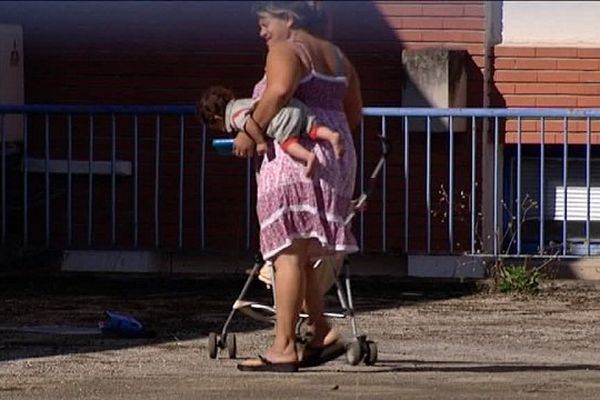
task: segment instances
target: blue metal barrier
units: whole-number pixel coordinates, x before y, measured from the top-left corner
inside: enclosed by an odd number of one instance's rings
[[[465,254],[501,257],[573,257],[596,254],[600,233],[595,233],[598,225],[596,187],[600,187],[592,165],[600,156],[596,144],[592,144],[592,123],[600,118],[600,110],[538,109],[451,109],[368,107],[363,109],[363,120],[357,142],[359,164],[358,185],[364,189],[369,140],[379,133],[401,146],[395,146],[395,170],[384,165],[377,219],[381,221],[381,235],[374,235],[370,223],[375,216],[369,212],[361,214],[356,228],[361,249],[367,248],[366,240],[379,236],[378,249],[381,253],[397,252],[427,254]],[[117,175],[133,174],[133,245],[137,248],[140,231],[139,154],[140,118],[154,118],[153,214],[154,248],[162,247],[159,196],[161,192],[161,140],[164,118],[178,117],[178,150],[177,237],[178,248],[183,248],[184,204],[184,168],[189,161],[198,162],[202,167],[199,184],[201,221],[198,227],[201,238],[201,249],[205,248],[204,216],[212,211],[205,206],[206,127],[202,128],[201,155],[191,161],[185,154],[186,118],[195,115],[196,106],[90,105],[0,105],[2,245],[7,242],[7,143],[4,122],[6,115],[21,115],[23,119],[23,186],[22,243],[27,246],[29,239],[29,176],[33,168],[44,175],[45,246],[51,245],[50,174],[53,168],[66,174],[66,203],[67,245],[73,244],[73,175],[85,173],[88,178],[87,226],[86,239],[88,246],[93,247],[94,206],[93,197],[98,173],[110,175],[110,243],[115,244],[119,224],[117,220]],[[581,191],[587,204],[584,217],[574,220],[567,206],[579,200],[571,199],[570,164],[573,159],[583,165]],[[67,143],[65,164],[50,161],[52,116],[65,115]],[[105,164],[95,161],[95,119],[100,115],[110,118],[110,160]],[[117,158],[118,121],[120,117],[132,117],[133,152],[131,161],[123,162]],[[89,158],[86,162],[73,159],[73,118],[87,118],[89,141],[87,147]],[[245,176],[245,249],[251,248],[253,212],[252,195],[254,177],[252,163],[248,159]],[[529,208],[526,216],[521,204],[528,194],[525,187],[532,181],[523,181],[523,176],[537,175],[537,212],[534,218]],[[549,120],[563,121],[564,142],[551,146],[545,142],[545,126]],[[536,144],[522,143],[522,123],[527,120],[539,121],[541,141]],[[578,145],[568,144],[569,121],[584,120],[586,142]],[[27,153],[32,135],[42,135],[44,158],[30,161]],[[501,139],[504,122],[516,120],[518,141],[506,146]],[[545,195],[555,189],[554,208],[564,210],[549,219]],[[544,179],[560,161],[561,185]],[[435,203],[435,181],[442,181],[441,200]],[[33,118],[41,118],[41,130],[30,132]],[[582,231],[574,237],[568,230],[582,224]],[[399,219],[401,214],[401,229],[390,226],[390,221]],[[437,142],[447,144],[447,148],[435,150]],[[552,231],[560,223],[560,235]],[[530,229],[538,233],[532,242]],[[492,215],[481,215],[487,209]],[[445,128],[440,130],[440,117]],[[394,174],[402,177],[392,181]],[[460,181],[467,182],[461,190]],[[562,145],[562,154],[556,151]]]
[[[472,108],[452,109],[369,107],[362,110],[365,118],[381,118],[383,128],[387,120],[395,118],[401,121],[404,130],[391,135],[388,131],[383,134],[399,139],[403,132],[404,162],[403,174],[404,182],[404,252],[411,253],[410,237],[415,228],[411,223],[409,205],[411,190],[409,183],[410,139],[418,135],[426,135],[425,155],[425,171],[420,171],[425,180],[426,244],[423,253],[432,254],[432,193],[431,180],[434,173],[432,169],[432,135],[444,134],[432,132],[431,125],[433,118],[447,118],[448,154],[447,240],[448,244],[447,253],[452,254],[456,252],[454,245],[454,227],[456,223],[453,213],[455,208],[454,179],[456,175],[454,140],[455,136],[454,121],[459,118],[471,119],[470,222],[470,248],[464,252],[468,254],[502,257],[567,257],[598,254],[598,246],[592,246],[593,241],[600,243],[600,231],[591,237],[592,223],[597,224],[598,217],[595,212],[592,219],[591,211],[599,207],[600,197],[592,199],[590,190],[600,186],[599,180],[592,186],[592,148],[599,148],[592,145],[592,135],[591,122],[600,118],[600,109],[546,109],[536,108],[480,109]],[[567,233],[568,221],[567,205],[569,150],[577,145],[568,144],[568,122],[577,119],[586,121],[585,168],[586,217],[584,237],[580,239],[586,250],[577,254],[571,250],[578,245],[574,242],[570,245]],[[544,225],[545,219],[545,150],[550,144],[545,142],[545,122],[552,119],[563,121],[562,187],[562,233],[557,245],[548,242]],[[539,173],[537,180],[539,184],[538,215],[538,244],[536,249],[525,252],[522,247],[523,210],[521,206],[522,198],[522,147],[538,146]],[[516,147],[517,181],[507,183],[516,185],[516,198],[507,198],[500,190],[500,185],[503,180],[502,147]],[[539,144],[523,144],[521,124],[525,120],[540,121]],[[501,123],[511,119],[517,121],[517,143],[510,145],[500,144]],[[492,231],[486,232],[476,225],[481,222],[481,215],[477,212],[478,204],[480,209],[492,209]],[[487,186],[492,193],[491,204],[484,204],[482,199],[477,199],[477,186],[489,179],[492,184]],[[493,160],[482,160],[482,147],[487,144],[482,137],[486,132],[492,137]],[[410,133],[410,121],[426,118],[426,127],[423,131]],[[482,177],[477,167],[478,161],[492,169],[492,176]],[[512,203],[517,203],[513,209],[517,215],[506,221],[504,206]],[[482,245],[483,240],[475,238],[478,234],[492,235],[491,246]],[[475,127],[487,120],[493,124],[490,129]],[[386,213],[381,216],[383,221],[382,236],[386,236]],[[508,244],[505,239],[505,235],[515,235]],[[386,239],[382,241],[382,252],[386,251]],[[361,223],[360,238],[365,237]],[[600,153],[596,149],[595,156],[600,158]],[[361,132],[361,143],[364,134],[364,128]]]

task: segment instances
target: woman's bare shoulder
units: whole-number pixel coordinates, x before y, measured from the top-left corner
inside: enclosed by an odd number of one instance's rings
[[[284,53],[295,52],[295,45],[293,42],[289,41],[279,41],[281,42],[274,43],[269,47],[268,52],[269,54],[274,53]]]

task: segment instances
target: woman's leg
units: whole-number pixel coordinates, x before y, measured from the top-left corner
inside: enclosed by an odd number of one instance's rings
[[[304,295],[304,266],[307,262],[308,241],[304,239],[298,239],[293,241],[291,246],[279,253],[275,260],[276,317],[275,336],[272,346],[264,353],[265,358],[273,363],[298,362],[298,355],[296,351],[296,324]],[[242,366],[260,365],[264,362],[259,359],[243,361]]]
[[[326,336],[333,334],[330,324],[323,315],[324,309],[324,295],[321,290],[313,265],[308,263],[305,267],[305,275],[306,279],[304,297],[304,306],[309,316],[309,323],[311,327],[312,335],[312,339],[310,343],[311,347],[323,347],[338,338],[328,337]]]
[[[291,246],[285,249],[279,254],[275,260],[276,277],[276,313],[275,338],[272,346],[268,354],[279,357],[281,355],[284,359],[292,355],[295,360],[297,357],[295,345],[296,343],[296,324],[298,319],[298,315],[301,308],[305,284],[304,281],[304,271],[303,267],[308,261],[307,253],[308,247],[308,240],[304,239],[297,239],[293,241]]]

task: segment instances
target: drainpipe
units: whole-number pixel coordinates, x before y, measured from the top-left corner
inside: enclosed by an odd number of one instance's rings
[[[489,108],[491,104],[491,90],[490,90],[493,80],[493,69],[494,47],[495,43],[493,30],[494,26],[494,18],[496,18],[494,10],[495,2],[491,1],[484,1],[484,20],[485,18],[484,27],[485,31],[484,38],[484,60],[483,83],[483,108]]]
[[[493,124],[490,124],[490,119],[484,118],[482,122],[481,159],[481,207],[482,217],[481,226],[483,239],[481,244],[483,253],[491,254],[494,250],[494,242],[496,235],[496,229],[494,225],[494,206],[500,218],[501,214],[501,208],[494,204],[494,137]],[[483,108],[490,108],[494,68],[494,46],[496,42],[494,28],[498,26],[495,20],[501,16],[502,2],[484,1],[484,27],[485,31],[484,40],[483,98]],[[497,180],[499,199],[502,192],[500,188],[502,182],[501,178],[502,152],[499,148],[498,159],[498,174]],[[503,226],[499,220],[497,226]]]

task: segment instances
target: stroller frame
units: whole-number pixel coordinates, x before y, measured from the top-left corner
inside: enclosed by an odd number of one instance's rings
[[[237,310],[255,320],[266,322],[274,322],[276,311],[276,288],[275,269],[272,262],[265,263],[260,253],[254,256],[254,264],[238,297],[235,301],[219,335],[215,332],[210,332],[208,336],[208,347],[209,357],[213,359],[217,357],[218,350],[227,348],[229,358],[236,359],[237,347],[235,333],[228,332],[228,328]],[[362,361],[368,365],[374,365],[377,360],[377,343],[367,339],[366,335],[359,334],[356,322],[350,279],[350,271],[348,258],[344,257],[343,261],[344,275],[344,281],[343,285],[338,272],[330,267],[336,287],[337,295],[341,308],[340,312],[327,311],[323,312],[323,317],[342,319],[349,318],[351,325],[354,340],[346,344],[346,360],[351,365],[357,365]],[[384,165],[390,149],[390,144],[384,136],[378,135],[382,148],[382,154],[375,168],[369,178],[367,190],[361,193],[349,214],[344,221],[344,225],[348,225],[363,207],[366,200],[373,193],[378,176]],[[270,285],[272,286],[273,306],[245,300],[245,297],[254,278],[259,275],[259,270],[263,267],[270,267]],[[309,319],[309,315],[301,312],[298,316],[298,322],[296,328],[296,333],[299,338],[302,324]],[[322,260],[322,258],[315,263],[314,268],[318,267]]]

